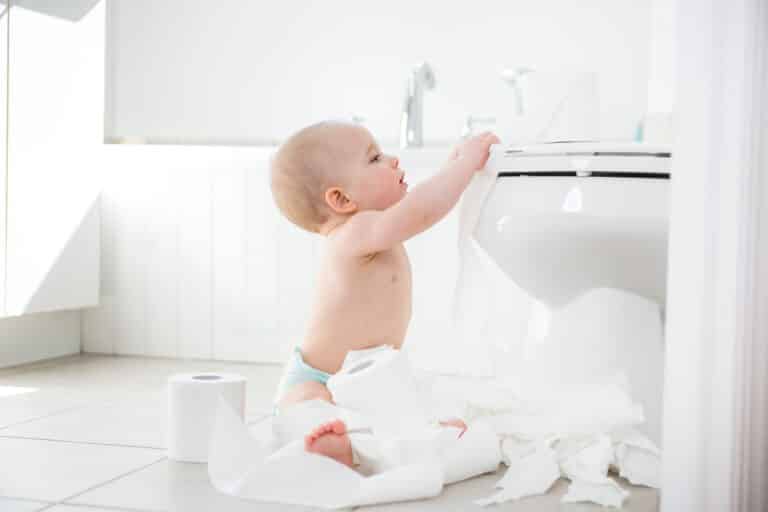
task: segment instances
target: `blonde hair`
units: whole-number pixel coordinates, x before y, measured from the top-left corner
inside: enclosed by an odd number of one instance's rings
[[[320,228],[330,217],[330,212],[324,198],[325,191],[329,184],[329,169],[332,163],[333,149],[329,142],[328,128],[336,124],[327,121],[308,126],[290,137],[282,144],[272,159],[270,167],[271,188],[274,200],[280,210],[291,222],[310,232],[318,232]]]

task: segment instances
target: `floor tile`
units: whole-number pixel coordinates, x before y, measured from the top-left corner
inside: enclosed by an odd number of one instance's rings
[[[135,393],[165,391],[168,377],[176,373],[209,372],[224,372],[242,374],[248,381],[246,395],[247,411],[266,412],[271,411],[272,401],[282,369],[281,365],[237,362],[210,361],[141,357],[93,355],[84,354],[76,358],[68,358],[55,365],[38,365],[0,370],[0,385],[37,387],[46,390],[51,388],[68,390],[86,394],[90,400],[112,401]]]
[[[56,512],[99,512],[116,509],[185,511],[308,510],[303,508],[241,500],[218,493],[209,483],[206,465],[174,462],[163,458],[166,399],[165,388],[168,377],[176,373],[215,372],[239,373],[248,379],[246,417],[253,435],[263,435],[270,422],[260,420],[271,411],[271,403],[281,371],[280,365],[83,354],[58,361],[0,370],[0,386],[26,386],[39,388],[37,392],[7,396],[0,394],[0,495],[44,501],[55,501],[71,497],[67,502],[47,509]],[[441,495],[432,499],[358,508],[363,512],[384,512],[481,510],[472,501],[493,495],[493,486],[506,470],[503,466],[498,472],[447,486]],[[591,504],[559,504],[568,482],[561,480],[546,495],[503,504],[493,509],[509,511],[597,512],[605,509]],[[658,492],[652,489],[631,486],[623,479],[617,480],[631,492],[623,510],[634,512],[657,512]],[[31,512],[38,503],[0,498],[0,511],[7,504],[9,512]],[[155,449],[112,446],[108,444],[150,447]],[[65,440],[70,442],[41,441],[37,438]]]
[[[153,403],[144,404],[125,401],[121,402],[72,409],[48,416],[44,418],[0,430],[0,436],[6,436],[107,444],[154,448],[161,449],[165,447],[165,401],[161,405]]]
[[[120,509],[85,506],[61,505],[56,505],[50,508],[46,509],[45,508],[45,512],[125,512],[124,510]]]
[[[35,440],[16,438],[0,438],[0,493],[7,497],[49,501],[61,500],[99,484],[142,467],[163,457],[162,451],[158,450]]]
[[[0,511],[5,512],[33,512],[38,511],[49,505],[48,503],[26,500],[19,500],[0,497]]]
[[[89,399],[89,395],[79,395],[65,389],[53,388],[55,389],[38,389],[33,392],[7,396],[0,396],[0,435],[3,432],[3,428],[39,418],[58,412],[86,405]]]
[[[119,400],[62,411],[43,418],[0,430],[0,437],[18,437],[141,447],[164,449],[166,445],[167,399],[165,391],[154,391]],[[264,413],[247,411],[246,422],[253,422],[263,417]]]
[[[568,487],[568,480],[559,479],[547,494],[525,498],[488,507],[483,507],[473,504],[475,500],[488,497],[495,494],[494,484],[503,476],[507,466],[502,465],[496,473],[484,475],[471,479],[446,486],[440,495],[431,499],[363,507],[356,508],[357,512],[419,512],[423,511],[446,512],[477,510],[488,510],[510,512],[602,512],[616,509],[607,509],[599,505],[588,503],[562,504],[560,502]],[[632,486],[624,479],[618,478],[619,484],[630,492],[630,496],[624,503],[622,510],[628,512],[656,512],[658,508],[658,491],[649,488]]]
[[[183,463],[165,459],[155,464],[98,488],[68,500],[66,504],[87,504],[106,507],[121,507],[151,511],[206,512],[213,511],[240,512],[293,511],[300,512],[314,509],[304,507],[283,505],[238,499],[218,492],[210,484],[206,464]]]

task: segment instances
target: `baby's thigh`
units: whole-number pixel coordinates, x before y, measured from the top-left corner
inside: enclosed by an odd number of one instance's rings
[[[305,381],[297,384],[290,388],[283,396],[281,400],[277,404],[279,408],[283,408],[291,404],[309,400],[318,399],[332,402],[332,398],[330,393],[325,385],[316,381]]]

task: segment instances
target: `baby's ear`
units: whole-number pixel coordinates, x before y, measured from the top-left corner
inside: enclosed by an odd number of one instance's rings
[[[357,209],[356,203],[350,199],[342,189],[337,187],[333,187],[326,190],[324,197],[326,203],[331,209],[333,211],[340,214],[354,213]]]

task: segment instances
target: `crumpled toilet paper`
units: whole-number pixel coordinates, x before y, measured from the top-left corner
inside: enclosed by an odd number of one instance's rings
[[[615,446],[615,463],[620,475],[635,485],[642,485],[650,487],[659,488],[661,483],[660,468],[660,450],[648,439],[634,429],[627,429],[614,434],[613,438]]]
[[[470,427],[459,437],[460,429],[439,426],[433,408],[425,403],[419,412],[419,400],[433,401],[433,389],[414,378],[405,354],[390,347],[352,353],[329,385],[344,406],[318,400],[302,402],[284,410],[271,420],[272,428],[255,438],[225,401],[220,401],[208,458],[210,481],[219,491],[242,498],[281,503],[307,505],[330,509],[432,497],[440,493],[444,485],[496,470],[502,460],[509,468],[495,486],[501,490],[475,503],[488,505],[545,493],[560,476],[571,481],[562,503],[586,501],[620,508],[629,493],[607,475],[611,466],[636,485],[659,486],[659,450],[634,428],[643,422],[642,409],[630,399],[621,377],[548,395],[522,396],[512,383],[506,389],[499,379],[489,380],[461,398],[464,411],[474,411],[474,416],[462,415]],[[304,451],[303,438],[314,426],[336,418],[344,420],[360,463],[356,471],[331,459]],[[399,403],[408,428],[398,427],[387,414],[398,415]]]
[[[550,447],[550,443],[546,441],[537,442],[532,452],[520,457],[510,458],[510,466],[503,478],[495,486],[503,489],[489,498],[474,501],[475,503],[482,506],[499,503],[545,493],[560,476],[560,470],[557,463],[555,451]]]
[[[453,427],[442,427],[431,417],[428,390],[412,387],[417,384],[404,354],[388,346],[350,355],[340,371],[327,382],[336,404],[319,401],[303,402],[281,411],[273,420],[273,427],[268,435],[261,439],[254,438],[240,419],[224,402],[220,402],[209,452],[209,476],[214,487],[222,492],[243,498],[289,504],[310,505],[329,509],[431,497],[440,493],[444,484],[458,481],[497,469],[501,458],[498,438],[487,424],[472,425],[460,436],[460,430]],[[335,418],[342,418],[347,424],[351,443],[360,458],[362,469],[358,472],[327,457],[305,452],[303,438],[312,427]],[[398,416],[399,404],[403,404],[402,416]],[[405,420],[405,427],[396,423],[401,419]],[[428,402],[419,404],[421,398]]]
[[[603,477],[598,480],[572,480],[566,493],[561,500],[562,503],[591,502],[620,509],[629,493],[623,489],[615,481],[607,477]]]
[[[629,493],[608,476],[609,469],[615,466],[632,484],[659,487],[659,449],[633,428],[644,421],[641,406],[632,402],[625,388],[626,382],[620,374],[613,379],[531,397],[520,397],[515,403],[505,399],[494,412],[490,407],[486,398],[482,398],[483,412],[477,421],[487,424],[502,440],[502,461],[510,467],[498,484],[503,489],[491,497],[475,502],[484,506],[543,493],[561,476],[571,481],[562,503],[588,501],[606,506],[621,507]],[[467,407],[472,408],[471,398]]]
[[[563,439],[558,442],[558,451],[560,455],[560,468],[563,476],[571,480],[567,493],[562,499],[562,502],[572,502],[589,501],[606,506],[620,507],[629,493],[623,489],[613,480],[607,477],[609,466],[614,458],[614,450],[611,439],[608,435],[601,434],[593,437],[584,439],[572,438]]]

